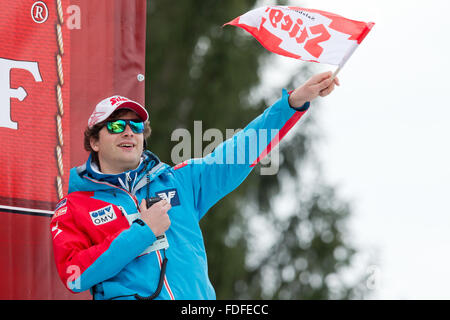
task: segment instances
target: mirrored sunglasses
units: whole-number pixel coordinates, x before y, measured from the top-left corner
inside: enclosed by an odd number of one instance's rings
[[[133,120],[129,120],[117,119],[119,120],[110,121],[106,122],[106,126],[108,131],[112,134],[116,134],[124,132],[127,124],[128,124],[132,131],[137,134],[145,132],[144,131],[144,122],[140,121]]]

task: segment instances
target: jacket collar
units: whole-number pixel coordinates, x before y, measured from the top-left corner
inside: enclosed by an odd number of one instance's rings
[[[133,170],[129,170],[118,174],[107,174],[100,172],[100,171],[96,163],[92,162],[92,155],[90,155],[86,163],[86,167],[87,175],[91,178],[98,181],[105,182],[109,183],[122,188],[130,192],[138,181],[138,176],[147,166],[150,170],[155,164],[155,160],[151,159],[151,161],[148,156],[143,153],[139,164],[137,168]]]
[[[146,185],[147,181],[145,177],[147,174],[151,180],[161,174],[165,169],[169,167],[167,164],[161,162],[158,157],[151,152],[147,150],[142,154],[141,162],[136,169],[127,171],[119,174],[105,174],[99,171],[97,166],[92,162],[91,155],[83,165],[72,169],[71,172],[69,182],[69,192],[80,191],[94,191],[109,188],[108,185],[114,185],[134,194],[141,188]]]

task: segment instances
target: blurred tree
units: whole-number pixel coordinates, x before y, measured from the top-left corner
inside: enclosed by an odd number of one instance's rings
[[[348,205],[337,198],[332,188],[320,183],[320,172],[312,179],[314,183],[306,184],[302,177],[308,159],[311,155],[315,124],[309,116],[281,145],[278,175],[261,175],[258,167],[241,186],[213,207],[201,222],[208,256],[209,274],[219,299],[271,299],[317,299],[362,297],[364,276],[349,287],[342,282],[341,271],[349,267],[355,251],[345,238],[345,224],[350,213]],[[172,165],[171,150],[180,142],[169,139],[176,128],[186,128],[192,135],[192,147],[195,138],[203,141],[202,137],[194,137],[194,121],[201,121],[203,132],[210,128],[219,128],[224,134],[227,128],[243,128],[281,95],[281,87],[260,89],[262,67],[273,60],[273,55],[263,49],[257,41],[241,30],[230,26],[222,28],[223,24],[253,8],[257,0],[193,0],[187,1],[149,0],[148,7],[146,98],[153,132],[148,142],[149,148],[165,162]],[[298,63],[303,66],[296,76],[286,75],[286,88],[294,88],[311,75],[306,63]],[[282,194],[290,209],[280,209],[277,199]],[[193,152],[183,155],[184,159],[202,156]],[[203,147],[212,143],[205,140]],[[265,225],[267,230],[258,230]]]

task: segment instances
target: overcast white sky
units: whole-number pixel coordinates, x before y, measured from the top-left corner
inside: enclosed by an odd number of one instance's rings
[[[375,288],[370,297],[376,299],[450,299],[450,212],[449,208],[450,174],[450,152],[448,147],[450,135],[450,105],[448,101],[450,90],[450,41],[447,34],[450,30],[450,1],[438,0],[363,1],[353,0],[300,0],[289,4],[332,12],[351,19],[376,22],[375,26],[339,74],[341,85],[329,96],[320,100],[321,106],[310,112],[318,121],[324,135],[319,151],[324,176],[329,183],[337,186],[340,196],[353,204],[353,216],[350,223],[352,240],[362,252],[378,260]],[[307,62],[281,57],[285,68]],[[335,70],[335,66],[314,64],[318,71]],[[260,1],[261,7],[274,1]]]

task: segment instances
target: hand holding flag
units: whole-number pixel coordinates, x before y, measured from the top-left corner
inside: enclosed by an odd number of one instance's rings
[[[314,100],[318,96],[324,97],[330,94],[334,89],[336,85],[340,85],[338,78],[333,78],[331,70],[328,72],[321,73],[313,76],[307,81],[302,85],[291,92],[289,96],[289,103],[291,107],[298,108],[304,105],[306,102]]]

